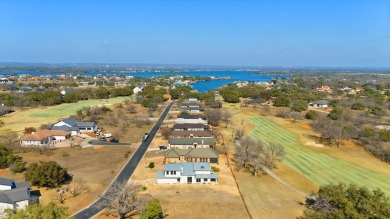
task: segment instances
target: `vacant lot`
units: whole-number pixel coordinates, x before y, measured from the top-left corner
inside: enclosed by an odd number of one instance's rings
[[[319,185],[323,185],[331,183],[345,182],[367,187],[371,189],[380,188],[387,193],[390,194],[390,169],[382,168],[383,164],[376,168],[372,166],[368,167],[364,163],[377,162],[375,158],[366,153],[361,153],[363,162],[358,163],[345,160],[338,156],[333,155],[329,149],[315,148],[308,146],[303,146],[300,142],[298,136],[290,131],[262,116],[258,116],[250,119],[256,126],[251,133],[252,136],[264,142],[272,142],[281,143],[285,148],[287,153],[283,162],[293,169],[314,182]]]
[[[190,219],[207,218],[249,218],[242,201],[229,168],[226,164],[226,160],[224,157],[220,157],[220,163],[218,166],[221,170],[219,173],[219,184],[215,185],[186,185],[161,185],[155,184],[156,175],[156,171],[163,168],[163,156],[157,152],[149,152],[141,162],[132,178],[137,183],[145,184],[147,181],[150,185],[146,191],[154,197],[158,198],[161,202],[163,209],[166,209],[167,218],[176,219],[186,218]],[[155,162],[156,166],[154,169],[150,170],[144,167],[150,162]]]
[[[80,150],[68,148],[54,149],[52,153],[48,155],[35,153],[36,152],[20,153],[19,154],[27,164],[40,161],[56,161],[63,167],[67,168],[69,173],[73,176],[74,181],[81,180],[91,189],[88,192],[74,198],[69,197],[69,199],[65,201],[65,205],[69,207],[69,212],[74,213],[86,206],[96,199],[105,189],[111,182],[127,160],[124,155],[132,150],[128,147],[120,146],[97,146],[95,147],[85,148]],[[55,199],[55,189],[50,189],[40,188],[42,195],[41,203],[45,204]],[[17,181],[24,181],[23,173],[11,174],[7,169],[0,172],[1,177],[11,178]]]
[[[39,127],[40,125],[55,122],[59,119],[68,117],[68,116],[76,114],[76,111],[84,107],[90,106],[101,105],[105,104],[109,105],[120,102],[130,98],[128,97],[117,97],[117,98],[98,100],[94,100],[80,101],[76,103],[71,103],[54,106],[40,108],[26,109],[16,109],[15,108],[16,112],[8,114],[1,118],[1,120],[4,124],[0,129],[0,130],[9,129],[13,131],[19,131],[23,130],[25,126]]]

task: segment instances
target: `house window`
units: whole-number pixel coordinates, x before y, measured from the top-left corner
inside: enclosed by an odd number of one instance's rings
[[[173,174],[176,175],[176,171],[173,171]]]
[[[198,177],[196,180],[197,183],[200,183],[201,181],[200,177],[199,179]]]
[[[204,178],[204,182],[208,182],[208,179],[206,178]]]
[[[175,174],[173,172],[175,171],[171,171],[171,175]]]
[[[169,171],[166,171],[166,175],[169,175]]]

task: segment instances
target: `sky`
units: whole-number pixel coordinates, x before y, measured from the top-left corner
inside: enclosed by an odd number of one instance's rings
[[[390,67],[390,0],[311,0],[289,1],[273,0],[256,1],[244,0],[230,1],[208,0],[120,1],[78,0],[34,1],[0,0],[0,62],[78,63],[136,63],[208,65],[255,66],[285,66],[358,67]]]

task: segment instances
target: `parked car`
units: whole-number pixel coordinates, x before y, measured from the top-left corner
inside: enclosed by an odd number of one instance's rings
[[[101,137],[100,136],[99,141],[107,141],[105,137]]]
[[[159,146],[159,149],[162,150],[166,150],[167,148],[167,146]]]
[[[119,143],[119,140],[114,138],[113,138],[109,141],[115,143]]]

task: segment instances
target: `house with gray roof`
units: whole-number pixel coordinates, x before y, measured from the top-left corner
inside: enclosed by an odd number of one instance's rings
[[[206,131],[177,131],[175,130],[171,132],[171,137],[174,138],[192,138],[197,137],[208,138],[212,137],[212,132],[208,130]]]
[[[218,163],[218,160],[219,156],[218,152],[211,148],[200,148],[180,149],[174,148],[168,150],[164,153],[165,161],[165,163],[189,162],[201,162]]]
[[[210,130],[210,128],[209,126],[205,124],[193,123],[183,123],[181,124],[174,124],[172,129],[175,131],[182,131],[186,130],[191,131],[199,131]]]
[[[329,101],[325,100],[320,100],[318,101],[311,102],[310,101],[309,106],[314,107],[328,107],[329,105]]]
[[[84,132],[93,132],[97,131],[97,123],[95,122],[82,122],[75,119],[76,118],[68,117],[70,118],[62,119],[56,123],[51,126],[50,127],[51,130],[62,130],[71,132],[71,135],[74,136]]]
[[[203,184],[218,183],[219,176],[213,172],[209,163],[205,162],[189,162],[187,163],[178,163],[170,164],[168,163],[164,165],[164,170],[159,170],[157,173],[157,184]]]
[[[31,204],[38,203],[40,198],[39,192],[31,192],[31,188],[29,182],[23,182],[17,183],[12,180],[4,178],[0,178],[0,215],[6,209],[23,209],[27,206]]]
[[[213,148],[215,144],[216,143],[215,138],[170,138],[168,141],[170,149],[171,148],[187,149],[190,148]]]

